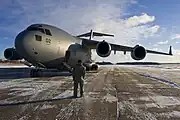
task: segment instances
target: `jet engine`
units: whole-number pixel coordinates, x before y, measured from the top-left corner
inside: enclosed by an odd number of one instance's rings
[[[4,53],[4,57],[9,60],[19,60],[23,58],[21,57],[20,56],[14,48],[8,48],[6,49],[5,49]]]
[[[144,59],[146,55],[146,51],[144,47],[137,45],[136,45],[132,51],[131,53],[131,57],[135,60],[140,60]]]
[[[102,57],[108,57],[111,53],[111,45],[103,40],[103,41],[98,43],[96,47],[96,51],[99,56]]]

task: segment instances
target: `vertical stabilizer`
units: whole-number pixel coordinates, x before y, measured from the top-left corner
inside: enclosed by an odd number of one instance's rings
[[[169,55],[172,55],[172,46],[170,46],[169,51]]]
[[[92,40],[93,34],[92,28],[90,32],[90,36],[89,40]]]

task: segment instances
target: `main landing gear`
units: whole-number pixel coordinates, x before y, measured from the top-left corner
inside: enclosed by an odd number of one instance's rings
[[[86,71],[97,71],[98,69],[98,65],[96,64],[94,64],[90,67],[86,67]]]

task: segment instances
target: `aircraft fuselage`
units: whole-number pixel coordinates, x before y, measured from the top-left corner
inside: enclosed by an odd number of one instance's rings
[[[23,31],[18,34],[15,40],[15,48],[18,54],[33,65],[36,66],[44,67],[49,68],[57,68],[61,67],[61,63],[64,61],[65,57],[66,51],[70,51],[70,56],[67,62],[68,62],[69,65],[74,66],[77,62],[78,59],[80,59],[84,62],[88,62],[91,61],[91,52],[88,48],[83,48],[81,44],[82,40],[78,38],[73,36],[66,32],[56,27],[48,25],[42,24],[33,24]]]

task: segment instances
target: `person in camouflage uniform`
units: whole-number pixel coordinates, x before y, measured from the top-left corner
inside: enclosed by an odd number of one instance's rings
[[[83,87],[85,75],[86,74],[86,70],[84,66],[82,65],[82,61],[80,60],[78,60],[78,62],[73,69],[72,73],[74,84],[74,97],[78,97],[77,96],[78,85],[80,85],[80,97],[84,96],[83,95]]]

